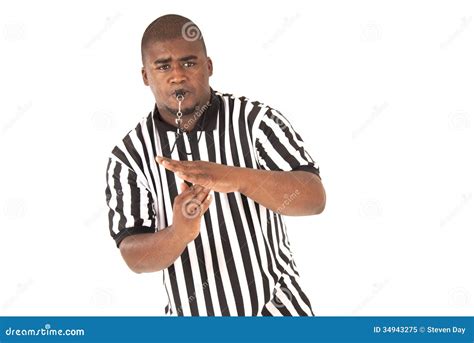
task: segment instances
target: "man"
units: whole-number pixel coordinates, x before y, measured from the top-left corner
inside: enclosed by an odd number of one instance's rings
[[[205,44],[198,27],[188,19],[177,15],[165,15],[153,21],[145,31],[142,40],[143,82],[150,87],[155,99],[154,109],[113,149],[108,162],[106,196],[109,209],[109,229],[127,265],[136,273],[163,271],[164,282],[169,301],[164,313],[181,316],[307,316],[314,315],[309,300],[299,285],[299,274],[292,256],[282,215],[310,215],[322,213],[325,205],[325,192],[319,177],[319,169],[305,149],[301,138],[282,114],[272,108],[245,98],[217,92],[209,87],[209,78],[213,72],[212,60],[207,56]]]

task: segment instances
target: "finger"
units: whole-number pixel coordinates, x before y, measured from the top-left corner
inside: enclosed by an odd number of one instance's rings
[[[191,187],[187,187],[189,186],[185,183],[183,181],[182,184],[181,182],[179,186],[180,190],[180,193],[182,193],[189,189]]]
[[[193,183],[194,184],[198,184],[203,186],[203,187],[212,189],[213,184],[212,179],[208,174],[191,173],[188,171],[183,172],[179,171],[180,172],[176,172],[176,175],[182,179]]]
[[[195,196],[201,192],[203,188],[202,186],[197,184],[193,184],[191,187],[192,189],[192,191],[194,195]]]
[[[178,160],[173,160],[173,159],[158,155],[155,158],[156,161],[161,164],[165,163],[165,164],[169,162],[177,161]]]
[[[208,209],[212,200],[212,198],[211,194],[207,194],[207,195],[203,202],[199,202],[196,198],[193,198],[185,202],[181,205],[182,207],[183,214],[186,218],[191,219],[197,218],[198,216],[202,216]]]
[[[203,185],[197,184],[192,184],[191,189],[192,187],[193,192],[196,194],[202,191],[205,187],[201,186]]]
[[[194,214],[200,211],[199,209],[202,207],[202,203],[206,198],[209,194],[210,190],[198,185],[193,186],[195,187],[189,188],[188,192],[183,192],[179,197],[179,203],[183,208],[186,214]],[[191,191],[192,188],[196,188],[200,190],[196,192]]]
[[[206,198],[210,192],[211,190],[207,188],[201,186],[200,185],[201,189],[200,191],[195,193],[195,195],[194,200],[195,198],[198,202],[202,203]]]
[[[188,172],[185,172],[181,170],[180,170],[176,172],[176,176],[183,180],[190,182],[194,184],[200,184],[199,179],[197,178],[193,175]]]
[[[204,187],[200,185],[192,184],[186,181],[182,182],[187,185],[188,192],[192,194],[195,196],[200,193],[203,189]]]
[[[201,174],[193,172],[192,172],[188,170],[184,171],[179,171],[174,174],[183,180],[184,180],[192,183],[201,185],[207,188],[212,188],[214,184],[211,177],[207,174]]]
[[[182,172],[183,170],[183,169],[179,164],[173,163],[161,163],[162,166],[166,169],[171,171],[175,173],[178,172]]]
[[[183,162],[181,161],[173,160],[165,157],[159,156],[158,155],[155,159],[157,163],[161,165],[165,168],[174,172],[181,171],[185,170],[184,169]]]
[[[201,206],[201,214],[204,214],[208,209],[211,203],[212,203],[213,197],[211,193],[209,193],[202,203]]]
[[[203,188],[202,186],[194,185],[190,187],[189,188],[186,184],[187,189],[179,195],[180,201],[187,202],[188,202],[195,198],[197,194],[199,194],[202,192]]]
[[[195,165],[195,161],[186,161],[176,160],[162,156],[157,155],[155,158],[156,162],[157,162],[165,166],[180,167],[189,169]]]

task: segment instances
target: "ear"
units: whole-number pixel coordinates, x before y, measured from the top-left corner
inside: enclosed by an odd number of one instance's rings
[[[207,64],[209,75],[210,76],[214,75],[213,74],[213,64],[211,58],[207,57]]]
[[[147,75],[146,71],[144,67],[143,66],[141,70],[142,76],[143,81],[146,86],[149,86],[149,84]]]

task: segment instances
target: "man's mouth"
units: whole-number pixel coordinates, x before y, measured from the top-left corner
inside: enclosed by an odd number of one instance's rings
[[[184,99],[189,92],[187,90],[183,89],[179,89],[175,90],[169,95],[176,98],[179,96],[183,98]]]

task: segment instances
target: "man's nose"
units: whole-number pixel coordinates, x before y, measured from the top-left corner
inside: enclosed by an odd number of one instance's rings
[[[173,66],[173,68],[171,74],[170,82],[179,84],[184,82],[186,80],[186,76],[184,68],[181,65],[177,64]]]

